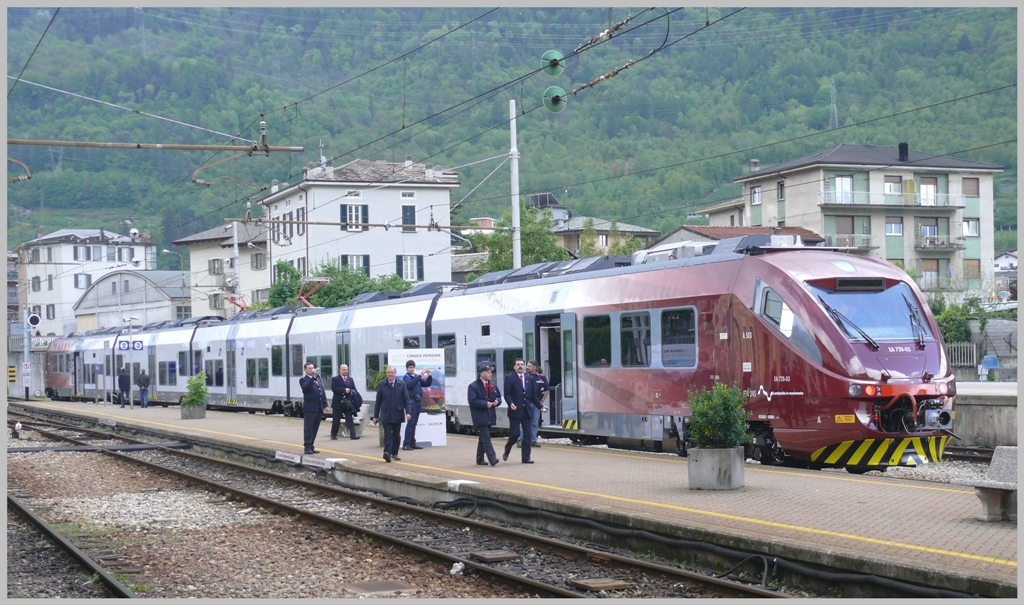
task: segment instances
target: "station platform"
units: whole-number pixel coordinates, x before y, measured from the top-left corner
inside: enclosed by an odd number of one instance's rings
[[[335,462],[377,485],[405,483],[419,487],[439,485],[458,496],[468,494],[609,522],[688,539],[702,540],[728,547],[775,555],[796,562],[815,564],[973,594],[1004,597],[1016,597],[1018,546],[1016,522],[979,522],[981,505],[972,488],[928,482],[746,464],[745,487],[734,491],[712,492],[687,490],[686,458],[671,455],[547,443],[533,452],[534,465],[520,464],[520,449],[513,448],[508,460],[493,467],[475,465],[476,436],[448,435],[446,446],[399,452],[402,460],[385,464],[375,427],[369,427],[361,440],[329,440],[330,421],[322,423],[316,442],[317,458],[345,460]],[[34,401],[12,404],[116,421],[117,425],[164,431],[171,436],[228,444],[273,455],[275,451],[302,453],[302,419],[233,412],[208,411],[205,419],[182,421],[178,407],[122,408],[79,402]],[[499,457],[505,440],[499,437],[494,440]]]

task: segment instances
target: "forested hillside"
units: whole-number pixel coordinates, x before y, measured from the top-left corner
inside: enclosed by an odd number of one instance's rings
[[[228,176],[261,186],[300,179],[302,166],[323,154],[337,165],[360,157],[401,161],[406,154],[450,168],[508,154],[508,99],[517,99],[521,192],[551,191],[575,212],[670,231],[695,209],[734,196],[740,189],[732,182],[755,157],[765,166],[839,143],[893,145],[906,140],[914,150],[1004,165],[1007,171],[997,176],[996,228],[1016,227],[1017,115],[1017,9],[780,9],[748,8],[717,22],[738,9],[605,9],[466,8],[62,9],[28,62],[52,15],[52,10],[8,8],[8,75],[25,74],[8,98],[9,138],[150,143],[226,144],[230,139],[213,131],[257,139],[259,115],[266,114],[270,145],[304,145],[305,153],[238,158],[200,172],[200,179]],[[33,179],[8,185],[8,248],[34,236],[35,230],[92,226],[124,231],[119,221],[132,216],[140,229],[150,228],[160,247],[244,212],[244,200],[259,193],[224,179],[208,189],[191,182],[193,170],[227,153],[9,146],[9,156],[29,165]],[[508,203],[507,163],[458,206],[457,217],[498,216]],[[555,48],[566,55],[630,13],[638,16],[611,39],[570,58],[561,76],[534,75],[544,51]],[[544,89],[554,84],[570,91],[631,61],[639,61],[614,77],[570,97],[566,110],[555,115],[540,107]],[[462,187],[453,192],[453,203],[463,198],[498,166],[502,158],[459,168]],[[114,107],[36,86],[32,82],[121,106]],[[1006,231],[997,236],[997,249],[1017,246]],[[838,128],[830,129],[833,80]],[[9,177],[24,172],[9,161]],[[124,108],[168,118],[163,121]]]

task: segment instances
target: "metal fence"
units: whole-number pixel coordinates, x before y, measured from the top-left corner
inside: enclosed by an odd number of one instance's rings
[[[951,367],[962,367],[977,368],[977,348],[975,343],[969,342],[964,342],[960,343],[946,343],[947,355],[950,361]]]

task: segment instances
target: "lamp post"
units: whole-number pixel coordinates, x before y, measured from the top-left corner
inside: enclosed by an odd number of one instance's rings
[[[134,382],[133,369],[134,348],[132,336],[133,332],[133,322],[139,320],[135,315],[127,318],[123,318],[123,321],[128,323],[129,337],[128,341],[129,343],[129,359],[128,364],[129,384],[128,395],[130,407],[133,409],[134,405],[134,400],[132,394],[132,383]]]

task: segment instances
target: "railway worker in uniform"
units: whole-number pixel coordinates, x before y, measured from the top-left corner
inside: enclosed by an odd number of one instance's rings
[[[133,407],[133,402],[130,397],[130,376],[126,367],[121,366],[118,376],[118,387],[120,394],[121,408],[124,408],[126,401]]]
[[[469,385],[467,397],[472,417],[473,425],[479,430],[479,437],[476,458],[477,465],[486,465],[485,454],[490,465],[495,466],[499,461],[491,443],[490,432],[490,427],[496,423],[496,415],[495,408],[501,404],[501,393],[495,384],[491,381],[493,368],[488,365],[481,365],[478,369],[478,379]]]
[[[148,408],[148,389],[150,385],[150,378],[144,369],[140,373],[136,380],[138,386],[140,391],[140,400],[142,408]]]
[[[397,372],[394,366],[388,365],[386,369],[386,378],[377,385],[375,408],[372,419],[374,424],[382,423],[384,431],[384,449],[383,458],[388,464],[393,460],[401,460],[397,455],[401,438],[401,422],[410,420],[409,410],[409,392],[404,383],[397,378]]]
[[[304,437],[304,454],[313,454],[320,452],[314,449],[314,442],[323,414],[327,407],[327,401],[322,379],[316,372],[316,367],[311,363],[306,363],[304,367],[305,375],[298,380],[303,393]]]
[[[539,364],[534,360],[530,360],[527,364],[527,398],[530,417],[530,426],[531,448],[541,447],[537,441],[542,412],[549,410],[544,404],[548,389],[547,379],[539,371]]]
[[[346,427],[352,440],[359,439],[355,431],[354,420],[363,402],[362,398],[353,379],[349,375],[349,367],[345,364],[340,364],[338,374],[333,377],[331,385],[333,394],[331,403],[332,411],[331,440],[336,440],[339,431],[341,418],[345,418]]]
[[[406,365],[407,372],[402,378],[409,392],[410,406],[408,410],[409,419],[406,428],[402,448],[404,450],[422,449],[421,445],[417,447],[415,438],[416,426],[421,411],[422,399],[422,388],[432,385],[432,374],[430,369],[426,369],[418,375],[415,373],[416,363],[412,360],[407,360]]]
[[[510,426],[509,436],[502,457],[502,461],[507,461],[510,452],[517,439],[524,435],[529,439],[530,429],[530,415],[528,407],[532,407],[527,399],[527,387],[524,362],[521,358],[514,361],[514,371],[506,376],[504,384],[504,399],[509,408],[508,415]],[[522,463],[532,465],[530,440],[526,440],[522,447]]]

